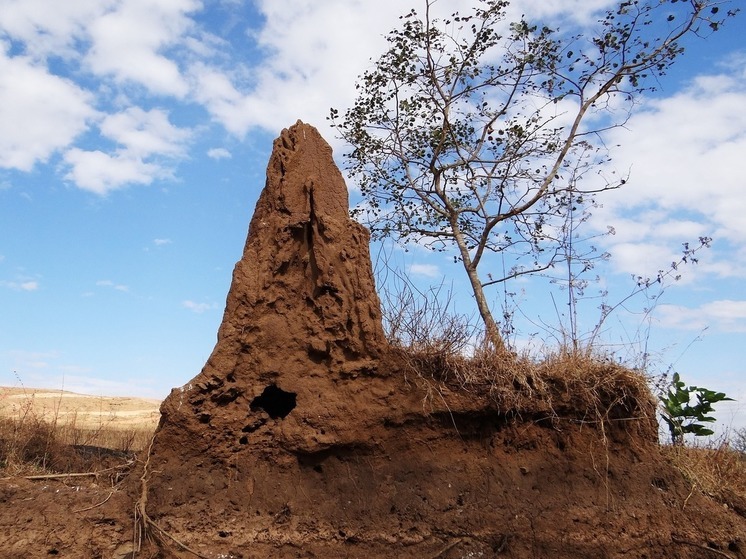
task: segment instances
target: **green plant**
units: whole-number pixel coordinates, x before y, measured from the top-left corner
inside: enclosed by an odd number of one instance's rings
[[[696,436],[706,436],[714,434],[713,430],[706,427],[703,423],[714,423],[717,419],[709,414],[714,411],[713,404],[722,401],[733,401],[725,393],[713,391],[702,387],[692,386],[686,386],[678,373],[674,373],[667,393],[659,398],[663,407],[661,413],[663,420],[668,425],[673,445],[683,445],[684,435],[689,434]],[[697,404],[691,405],[692,395],[696,396]]]

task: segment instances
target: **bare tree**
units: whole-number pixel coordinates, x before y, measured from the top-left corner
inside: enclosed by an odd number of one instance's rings
[[[365,202],[353,211],[370,226],[375,238],[392,236],[440,251],[455,249],[454,261],[463,263],[489,340],[497,350],[505,347],[485,294],[485,287],[524,275],[548,270],[568,255],[562,230],[569,213],[584,204],[593,204],[594,194],[623,185],[621,177],[582,182],[587,173],[609,160],[599,134],[625,122],[636,99],[655,84],[683,50],[682,39],[714,32],[733,11],[721,14],[721,3],[711,0],[674,0],[624,1],[601,17],[594,29],[574,36],[522,19],[509,25],[506,20],[507,0],[479,0],[470,15],[455,13],[441,21],[430,16],[436,0],[426,0],[422,17],[414,9],[401,18],[401,27],[388,33],[389,50],[359,79],[357,101],[341,117],[338,110],[331,109],[331,122],[352,148],[346,155],[349,170],[362,190]],[[510,263],[498,272],[479,268],[492,252]]]

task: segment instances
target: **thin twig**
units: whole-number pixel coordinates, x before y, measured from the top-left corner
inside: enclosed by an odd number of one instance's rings
[[[111,497],[114,494],[115,490],[112,490],[106,498],[101,502],[97,504],[81,509],[74,510],[71,512],[76,513],[84,512],[90,510],[91,510],[100,506],[106,503]]]
[[[728,559],[733,559],[732,556],[724,552],[710,547],[706,545],[696,543],[685,540],[681,540],[676,538],[672,538],[672,541],[675,543],[687,545],[703,549],[725,558]]]
[[[695,490],[697,484],[695,483],[694,483],[689,494],[684,501],[683,505],[682,506],[682,511],[684,510],[688,502],[692,496]]]
[[[22,479],[33,480],[58,479],[63,479],[69,477],[80,477],[97,476],[109,472],[128,468],[133,465],[133,461],[130,461],[125,464],[115,466],[101,470],[90,472],[61,473],[55,474],[43,474],[27,476],[22,476]],[[1,478],[4,480],[13,479],[11,476],[7,478]]]

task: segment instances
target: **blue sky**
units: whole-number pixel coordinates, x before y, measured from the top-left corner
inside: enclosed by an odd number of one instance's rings
[[[340,157],[345,148],[325,122],[330,106],[343,109],[353,103],[355,80],[385,48],[384,35],[412,5],[392,0],[219,0],[201,2],[197,0],[0,0],[0,251],[0,384],[60,388],[94,394],[162,397],[197,374],[214,346],[233,266],[240,257],[253,208],[261,188],[273,138],[299,118],[318,127]],[[658,302],[649,329],[639,319],[645,300],[636,299],[606,324],[605,341],[649,350],[658,371],[673,363],[686,381],[726,391],[746,403],[746,293],[742,287],[746,276],[746,48],[743,44],[743,13],[710,39],[693,42],[655,94],[642,99],[625,128],[610,132],[614,168],[631,174],[625,189],[605,195],[588,232],[614,227],[616,235],[598,241],[613,257],[598,273],[612,303],[632,290],[631,274],[652,275],[675,259],[683,242],[710,235],[715,241]],[[549,340],[557,317],[546,283],[527,281],[512,287],[528,320],[518,320],[517,346]],[[471,305],[461,271],[442,255],[394,249],[393,262],[422,285],[444,281],[456,290],[461,309]],[[610,2],[522,0],[510,9],[571,27],[594,21],[593,12]],[[746,424],[743,403],[724,406],[721,419],[738,426]],[[592,326],[597,302],[589,301],[581,320]],[[464,2],[441,0],[436,7],[444,13]],[[503,294],[492,292],[496,307]],[[359,200],[351,183],[352,202]]]

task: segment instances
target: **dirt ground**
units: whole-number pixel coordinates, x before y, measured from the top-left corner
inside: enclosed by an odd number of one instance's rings
[[[695,488],[663,457],[657,443],[626,424],[602,432],[574,420],[505,417],[494,410],[481,413],[459,408],[458,399],[449,401],[451,413],[392,413],[376,426],[371,424],[357,443],[312,453],[284,452],[280,448],[250,460],[237,454],[221,459],[203,451],[199,440],[185,448],[161,448],[160,455],[112,459],[96,475],[0,479],[0,555],[3,559],[57,557],[102,559],[163,558],[430,558],[670,558],[746,558],[746,508],[715,501]],[[146,533],[138,520],[138,500],[152,523]],[[146,482],[147,503],[142,502],[143,477]],[[277,418],[270,427],[281,430],[282,420]],[[163,467],[178,459],[182,468]],[[410,387],[414,398],[422,394]]]

